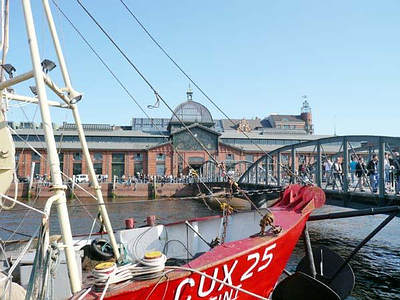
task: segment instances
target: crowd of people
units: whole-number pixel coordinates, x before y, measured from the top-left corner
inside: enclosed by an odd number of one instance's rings
[[[350,186],[356,190],[358,189],[362,192],[369,188],[375,193],[378,192],[379,180],[380,180],[379,159],[377,154],[372,154],[372,157],[367,163],[362,156],[354,155],[349,163],[349,180]],[[393,192],[400,195],[400,154],[396,152],[392,155],[388,153],[385,153],[383,165],[384,171],[384,179],[383,177],[386,192]],[[333,163],[329,158],[324,161],[322,168],[325,181],[327,186],[332,186],[333,190],[342,188],[344,174],[343,157],[336,157]]]
[[[362,155],[352,155],[348,167],[348,181],[349,187],[362,192],[369,190],[375,193],[378,192],[380,177],[380,169],[379,159],[377,154],[373,154],[367,162]],[[134,187],[138,183],[147,183],[151,182],[162,183],[191,183],[200,180],[192,174],[185,175],[181,173],[177,176],[167,175],[149,175],[138,172],[135,176],[127,176],[123,175],[115,178],[115,183]],[[384,178],[385,192],[390,193],[400,194],[400,154],[397,152],[392,153],[385,153],[383,165],[384,171]],[[326,183],[326,187],[330,187],[334,190],[343,188],[344,179],[344,164],[343,157],[337,157],[332,161],[328,156],[323,160],[322,167],[322,181]],[[315,171],[316,165],[310,162],[300,162],[298,168],[296,176],[300,177],[302,182],[315,182]],[[34,180],[41,185],[49,185],[50,181],[50,176],[45,175],[42,176],[36,175]],[[295,182],[290,166],[285,166],[283,176],[290,182]],[[109,178],[105,175],[98,175],[99,182],[110,182]],[[29,178],[18,178],[20,182],[29,182]],[[211,178],[212,181],[223,181],[225,178]],[[200,179],[203,181],[210,181],[209,177]],[[231,176],[238,177],[235,171]]]

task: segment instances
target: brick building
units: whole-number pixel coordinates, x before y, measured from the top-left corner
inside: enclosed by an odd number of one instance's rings
[[[111,179],[114,175],[121,176],[133,176],[139,173],[151,175],[173,175],[186,174],[188,170],[188,163],[193,167],[201,172],[206,162],[210,161],[209,154],[228,165],[233,165],[238,162],[244,162],[248,164],[267,152],[282,146],[323,137],[313,135],[313,128],[311,110],[308,101],[304,101],[300,115],[284,115],[272,114],[265,118],[225,120],[214,120],[208,109],[203,105],[193,100],[193,92],[189,89],[186,101],[177,106],[171,118],[158,118],[154,119],[138,118],[133,118],[130,126],[116,126],[105,124],[85,124],[84,128],[96,173],[106,175]],[[46,154],[44,133],[39,124],[10,122],[9,125],[14,128],[17,134],[13,136],[16,146],[16,155],[19,177],[28,177],[31,173],[31,169],[34,165],[33,174],[39,175],[49,174],[49,167],[46,161]],[[54,124],[54,132],[60,158],[62,171],[69,176],[76,174],[87,174],[87,165],[80,149],[79,138],[74,124],[64,124],[58,127]],[[41,153],[41,157],[27,146],[26,141]],[[196,139],[184,128],[181,121],[188,127]],[[239,130],[245,131],[250,139],[243,135]],[[207,149],[208,153],[202,149],[202,145]]]

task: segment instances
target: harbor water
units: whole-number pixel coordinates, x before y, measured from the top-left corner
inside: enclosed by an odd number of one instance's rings
[[[399,233],[400,223],[400,218],[396,217],[368,243],[360,251],[350,262],[356,276],[356,284],[352,294],[348,299],[400,299],[400,237]],[[145,225],[147,215],[156,215],[158,223],[164,223],[216,214],[211,211],[201,202],[194,200],[150,200],[136,201],[121,199],[107,201],[107,206],[114,229],[124,228],[124,220],[128,218],[134,218],[138,226]],[[346,258],[362,239],[366,236],[381,222],[388,216],[385,215],[363,217],[313,222],[309,224],[311,239],[313,246],[326,246]],[[0,211],[0,238],[4,241],[28,238],[24,235],[32,235],[39,225],[41,218],[39,214],[17,207],[9,211]],[[74,234],[84,234],[89,232],[93,222],[92,216],[96,216],[98,212],[94,200],[86,199],[82,201],[74,200],[69,202],[69,213]],[[287,266],[288,271],[294,271],[298,262],[304,255],[303,244],[300,240]],[[347,210],[349,208],[327,205],[320,209],[315,213],[324,213]],[[51,229],[53,235],[59,233],[58,223],[55,208],[51,217]],[[40,199],[30,204],[36,207],[43,207],[45,201]],[[99,225],[95,224],[94,230],[99,231]]]

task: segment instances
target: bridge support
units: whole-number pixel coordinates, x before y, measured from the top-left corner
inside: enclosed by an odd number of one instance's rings
[[[270,167],[269,169],[269,163],[270,159],[267,155],[265,158],[265,182],[267,186],[269,183],[269,171]]]
[[[385,172],[384,168],[385,150],[385,142],[383,142],[381,137],[379,137],[378,142],[379,143],[378,147],[378,156],[379,160],[378,164],[379,180],[379,196],[380,198],[384,198],[385,196]]]
[[[280,186],[281,184],[281,154],[279,151],[277,154],[277,185]]]
[[[259,165],[257,162],[255,170],[255,183],[258,184],[259,182],[259,175],[258,168],[259,170]]]
[[[294,146],[292,146],[291,151],[291,167],[293,174],[296,174],[296,151]],[[295,183],[295,176],[291,176],[290,179],[291,177],[291,183]]]
[[[317,146],[317,150],[316,167],[316,183],[318,187],[321,187],[322,183],[322,167],[321,169],[322,164],[321,149],[321,145],[320,141],[318,141]]]
[[[347,137],[343,137],[343,190],[346,194],[349,190],[348,174],[349,162],[348,141]]]

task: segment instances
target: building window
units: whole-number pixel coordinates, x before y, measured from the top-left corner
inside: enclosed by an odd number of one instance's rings
[[[157,163],[156,168],[156,172],[158,176],[161,176],[165,175],[165,163]]]
[[[120,178],[125,172],[124,165],[125,167],[125,154],[123,153],[113,153],[112,156],[112,177],[117,176]]]
[[[159,161],[165,161],[165,159],[166,155],[162,153],[158,153],[156,157],[156,160]]]
[[[94,163],[94,170],[97,175],[102,175],[102,163]]]
[[[226,159],[227,161],[232,160],[234,160],[234,154],[226,154]]]
[[[103,154],[100,152],[95,152],[93,156],[93,159],[96,161],[102,161],[103,159]]]
[[[82,159],[82,153],[80,152],[74,152],[73,155],[73,160],[77,161],[81,161]]]
[[[34,177],[39,176],[40,174],[40,162],[35,162],[34,169]]]
[[[40,161],[40,155],[38,153],[34,152],[32,152],[31,155],[31,160],[37,162],[35,161]]]
[[[82,174],[82,163],[73,163],[73,175],[75,175]]]
[[[247,154],[245,158],[245,160],[249,162],[253,162],[254,160],[254,159],[253,155],[249,154]]]
[[[65,170],[63,169],[64,163],[64,153],[58,153],[59,160],[60,166],[60,171],[62,172]]]
[[[140,161],[144,160],[143,159],[143,157],[142,153],[136,153],[135,156],[135,160]]]
[[[134,173],[138,178],[138,176],[143,174],[143,163],[141,162],[135,162],[134,165]]]

